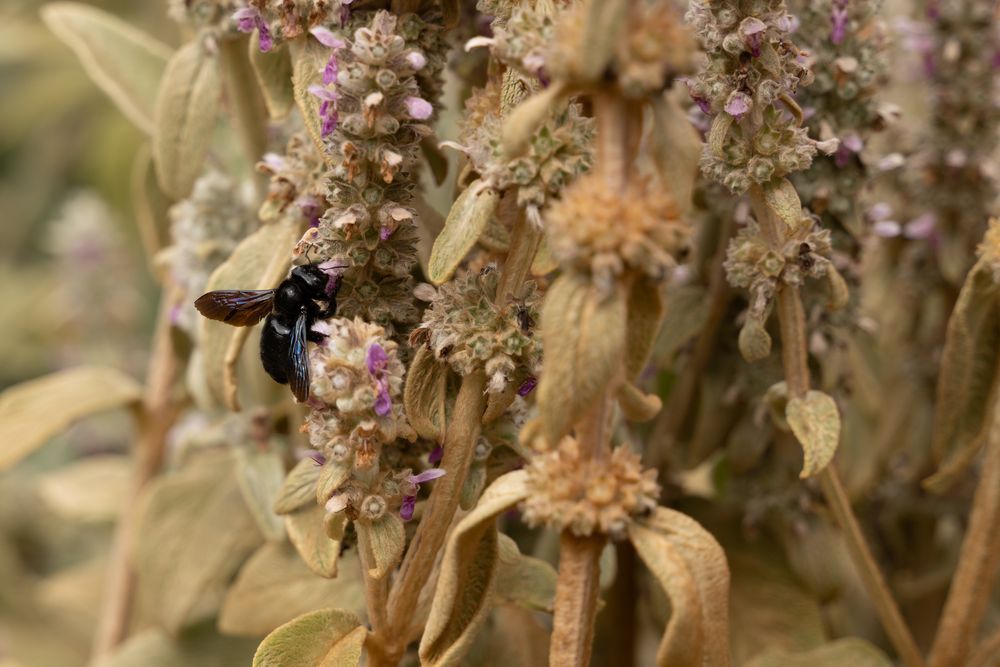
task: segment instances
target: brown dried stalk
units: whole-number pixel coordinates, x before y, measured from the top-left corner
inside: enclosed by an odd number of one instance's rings
[[[167,433],[174,421],[178,412],[173,390],[177,367],[170,334],[172,308],[180,296],[178,290],[167,290],[159,311],[143,399],[137,411],[138,434],[135,447],[131,484],[123,506],[111,553],[105,590],[92,652],[95,659],[109,654],[127,637],[136,577],[131,562],[136,536],[138,516],[138,501],[147,484],[158,475],[162,467]]]
[[[981,625],[993,587],[1000,572],[1000,394],[994,398],[992,409],[993,420],[987,438],[980,478],[974,498],[968,527],[962,545],[958,563],[934,640],[929,661],[930,667],[942,667],[965,664],[973,649],[973,643]],[[994,640],[1000,643],[1000,636]]]
[[[850,556],[872,599],[886,633],[906,667],[924,667],[924,661],[872,553],[869,548],[835,467],[832,462],[819,475],[824,495],[844,534]],[[810,389],[810,380],[807,355],[807,332],[801,296],[797,287],[781,284],[777,294],[777,305],[782,345],[782,358],[789,397],[804,397]],[[775,247],[779,247],[781,222],[766,204],[760,188],[754,185],[750,192],[750,201],[756,218],[766,239]]]
[[[386,664],[395,666],[401,658],[410,640],[411,624],[421,591],[430,577],[437,555],[441,551],[458,504],[471,462],[486,405],[486,371],[479,370],[463,378],[444,442],[444,451],[441,467],[448,473],[436,481],[423,516],[401,566],[388,602],[389,614],[384,636],[380,638],[386,654]]]

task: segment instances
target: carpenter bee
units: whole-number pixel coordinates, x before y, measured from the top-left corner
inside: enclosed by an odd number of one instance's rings
[[[340,274],[335,270],[347,267],[325,262],[294,267],[287,278],[275,289],[261,290],[219,290],[206,293],[195,301],[195,307],[204,317],[236,326],[252,326],[264,319],[265,323],[261,336],[260,355],[264,369],[276,382],[289,385],[294,396],[301,402],[308,400],[310,383],[306,341],[322,342],[324,334],[312,331],[312,325],[318,320],[335,316],[337,309],[336,295],[340,285]]]

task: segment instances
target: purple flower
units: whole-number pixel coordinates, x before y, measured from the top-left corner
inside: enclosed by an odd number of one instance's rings
[[[237,20],[237,29],[241,32],[248,33],[255,29],[256,25],[256,21],[260,18],[260,13],[254,8],[250,7],[246,7],[237,11],[232,15],[232,19]]]
[[[237,29],[241,32],[247,33],[251,32],[256,28],[259,34],[259,47],[261,52],[268,52],[273,46],[273,41],[268,24],[264,20],[256,8],[246,7],[235,12],[232,17],[237,23]]]
[[[411,96],[404,99],[404,103],[406,107],[408,115],[412,118],[418,120],[424,120],[429,118],[433,112],[433,108],[430,103],[423,99],[418,97]]]
[[[830,37],[830,41],[836,45],[841,43],[844,39],[846,35],[846,30],[848,19],[848,13],[846,7],[839,3],[832,8],[831,19],[832,27]]]
[[[436,445],[434,449],[431,452],[428,457],[428,462],[434,466],[442,460],[444,451],[442,445]]]
[[[321,466],[327,461],[324,455],[318,451],[310,449],[302,452],[302,457],[312,459],[317,466]]]
[[[412,69],[416,71],[420,70],[425,66],[427,61],[425,56],[419,51],[414,50],[409,52],[405,55],[405,59]]]
[[[517,394],[522,397],[524,397],[531,393],[537,385],[538,381],[535,377],[529,375],[521,384],[517,390]]]
[[[384,226],[379,229],[379,238],[381,241],[385,241],[389,239],[394,231],[390,226]]]
[[[711,105],[709,101],[705,98],[695,95],[691,95],[691,98],[702,112],[707,115],[711,115]]]
[[[912,240],[925,239],[935,242],[936,217],[933,213],[929,212],[921,215],[905,224],[903,233],[905,237]]]
[[[752,106],[752,99],[746,93],[739,91],[733,91],[728,98],[724,107],[724,111],[738,120],[750,110]]]
[[[321,43],[329,48],[344,48],[347,44],[333,33],[333,32],[326,28],[321,26],[315,26],[308,31]]]
[[[834,161],[837,167],[842,168],[849,164],[852,156],[858,154],[863,148],[864,144],[860,136],[852,132],[841,138],[840,144],[835,153],[834,157]]]
[[[767,29],[767,25],[761,20],[751,16],[746,18],[741,22],[739,30],[744,39],[744,41],[754,57],[759,57],[761,53],[761,47],[763,39]]]
[[[446,471],[439,468],[432,468],[422,472],[417,475],[411,475],[404,480],[411,488],[411,492],[403,497],[400,513],[401,518],[406,521],[412,519],[416,501],[416,496],[422,483],[436,479],[445,475]]]
[[[388,365],[388,355],[379,343],[373,343],[367,350],[366,364],[369,372],[375,381],[378,391],[374,407],[376,414],[380,416],[387,416],[392,411],[392,402],[389,394],[388,380],[385,376]]]
[[[322,120],[321,134],[323,138],[329,136],[336,128],[339,117],[337,106],[338,95],[335,90],[319,85],[313,84],[307,88],[308,92],[321,100],[319,114]]]

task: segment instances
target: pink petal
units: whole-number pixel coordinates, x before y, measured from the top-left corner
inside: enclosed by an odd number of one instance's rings
[[[439,478],[445,475],[446,471],[440,468],[432,468],[422,472],[417,475],[412,475],[406,480],[413,484],[419,484]]]
[[[337,37],[333,32],[326,28],[321,26],[315,26],[308,31],[322,44],[330,48],[343,48],[347,45],[343,40]]]
[[[423,120],[429,118],[433,112],[433,108],[431,104],[422,98],[410,96],[404,99],[408,114],[412,119]]]

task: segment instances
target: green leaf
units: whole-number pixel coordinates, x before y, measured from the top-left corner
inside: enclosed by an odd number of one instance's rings
[[[712,535],[693,519],[673,510],[658,507],[651,516],[632,522],[629,527],[629,536],[640,557],[656,578],[669,598],[671,607],[670,618],[657,652],[656,664],[662,667],[695,667],[729,664],[729,570],[724,551]]]
[[[364,549],[363,562],[369,566],[368,572],[369,576],[376,580],[382,579],[392,571],[401,559],[406,543],[405,527],[402,520],[396,513],[386,512],[383,516],[373,522],[363,521],[354,522],[359,539],[359,549]]]
[[[286,528],[290,539],[301,557],[311,570],[322,577],[331,578],[337,576],[340,542],[332,539],[327,535],[324,524],[325,509],[317,505],[312,505],[304,509],[285,515]]]
[[[724,153],[724,143],[733,123],[733,117],[726,113],[719,113],[714,119],[708,134],[707,143],[708,150],[717,157],[723,157]]]
[[[514,541],[505,535],[499,534],[499,568],[497,572],[496,599],[498,604],[503,603],[516,604],[526,609],[551,613],[554,608],[555,589],[558,575],[555,569],[547,562],[539,558],[522,555]]]
[[[86,457],[46,475],[39,480],[38,492],[43,501],[62,518],[75,522],[113,521],[120,513],[131,484],[131,466],[127,457],[103,455]]]
[[[634,379],[644,370],[650,357],[664,318],[665,306],[663,295],[658,285],[637,277],[628,293],[627,310],[627,336],[625,358],[626,379]]]
[[[294,90],[292,80],[293,73],[292,62],[288,46],[283,43],[265,53],[261,52],[259,45],[259,35],[256,31],[249,41],[248,57],[263,96],[271,120],[282,120],[287,117],[295,103]]]
[[[702,286],[691,285],[685,286],[673,287],[667,291],[664,317],[655,349],[655,357],[657,365],[663,367],[672,366],[675,356],[680,349],[701,332],[708,316],[709,302],[706,289]]]
[[[172,50],[160,41],[113,16],[92,6],[69,2],[58,2],[45,5],[40,13],[47,26],[74,51],[89,76],[112,100],[127,118],[144,132],[152,133],[156,93]]]
[[[358,559],[354,552],[348,550],[338,563],[339,576],[334,579],[321,578],[308,568],[292,546],[285,542],[271,542],[260,547],[241,569],[235,581],[226,593],[218,621],[219,630],[226,634],[254,637],[265,635],[281,625],[305,613],[326,608],[331,603],[339,607],[363,615],[365,608],[364,587]]]
[[[164,191],[176,199],[186,198],[200,173],[209,148],[219,106],[221,85],[218,61],[200,39],[186,44],[174,53],[167,65],[157,95],[154,113],[153,154],[158,180]]]
[[[527,497],[527,471],[520,470],[501,476],[487,488],[476,507],[457,524],[448,540],[432,605],[419,650],[421,664],[427,666],[461,665],[463,658],[489,615],[498,572],[498,535],[494,524],[497,516]]]
[[[660,176],[661,183],[669,188],[675,199],[682,218],[690,207],[695,180],[699,171],[699,162],[703,149],[701,138],[688,119],[687,115],[673,95],[667,94],[652,97],[653,124],[650,145],[651,154]]]
[[[115,369],[96,366],[82,366],[61,371],[10,387],[0,394],[0,471],[10,468],[77,420],[90,415],[135,403],[140,400],[142,391],[140,385],[130,377]]]
[[[787,423],[804,450],[804,463],[800,478],[806,478],[815,475],[824,469],[832,460],[839,442],[840,430],[840,416],[835,402],[831,397],[820,391],[811,390],[803,397],[794,397],[789,400],[785,412]]]
[[[273,508],[276,514],[288,514],[308,505],[316,502],[316,487],[321,468],[312,458],[304,458],[289,472],[282,485],[275,500]]]
[[[221,599],[221,593],[247,557],[262,544],[263,539],[243,500],[229,456],[217,456],[212,459],[201,457],[188,468],[160,478],[150,484],[139,505],[136,567],[142,608],[172,634],[192,621],[196,605],[202,613],[204,605],[199,605],[207,596],[214,600],[213,609]]]
[[[237,451],[236,473],[238,482],[245,502],[262,534],[269,540],[283,540],[285,535],[284,523],[273,509],[276,499],[283,483],[284,467],[280,456],[273,450],[267,451],[247,450],[241,449]]]
[[[442,442],[444,437],[446,384],[448,373],[448,365],[438,361],[431,350],[425,346],[419,346],[406,374],[403,398],[407,420],[420,437],[438,443]]]
[[[798,194],[790,181],[786,177],[775,182],[773,181],[764,186],[763,191],[764,203],[791,229],[798,229],[802,215],[802,206]]]
[[[319,114],[320,100],[307,91],[312,84],[321,85],[321,73],[325,63],[329,56],[329,49],[307,35],[288,41],[292,66],[292,83],[295,102],[298,106],[307,131],[321,156],[329,163],[330,158],[321,133],[322,125]]]
[[[988,425],[986,420],[990,396],[996,389],[996,373],[1000,348],[1000,310],[997,305],[1000,292],[988,263],[981,259],[968,274],[948,323],[938,382],[932,441],[932,451],[941,468],[924,483],[925,487],[938,492],[948,489],[973,460],[983,442]]]
[[[552,447],[569,431],[573,423],[589,409],[598,395],[621,368],[625,354],[627,313],[625,295],[621,287],[608,296],[602,295],[591,283],[588,277],[570,271],[559,276],[547,293],[541,316],[541,335],[546,352],[545,367],[538,389],[538,404],[545,438]]]
[[[507,115],[502,128],[502,145],[505,159],[512,159],[518,157],[526,152],[536,131],[551,114],[553,108],[563,104],[564,88],[561,82],[557,81],[547,88],[533,95],[519,104]]]
[[[360,662],[367,631],[353,613],[338,609],[327,609],[302,615],[280,627],[266,637],[259,647],[253,659],[253,667],[356,667]]]
[[[430,256],[428,277],[432,283],[439,285],[452,278],[455,270],[475,244],[495,211],[500,199],[498,192],[490,188],[484,188],[480,181],[476,181],[461,193],[451,208],[442,230],[435,240]]]
[[[201,667],[229,667],[247,664],[253,654],[255,642],[244,639],[224,637],[217,634],[208,626],[200,626],[184,633],[176,639],[157,629],[149,629],[129,637],[112,655],[94,661],[93,667],[190,667],[194,665]]]
[[[225,289],[268,289],[276,287],[285,276],[291,262],[291,252],[299,237],[298,225],[289,220],[262,226],[238,245],[229,259],[214,271],[206,286],[206,291]],[[227,355],[238,355],[247,330],[201,317],[199,339],[205,378],[213,398],[221,404],[235,405],[235,387],[227,384]]]
[[[793,654],[789,653],[769,651],[747,663],[745,667],[891,667],[894,663],[880,650],[865,640],[857,638],[843,638],[804,653]]]

